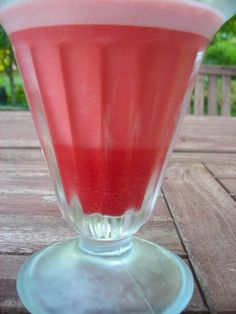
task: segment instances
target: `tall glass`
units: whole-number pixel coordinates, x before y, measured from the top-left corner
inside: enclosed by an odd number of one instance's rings
[[[174,254],[159,246],[132,236],[147,220],[153,209],[178,129],[183,117],[204,52],[214,33],[236,10],[235,1],[227,0],[30,0],[5,0],[0,3],[0,21],[10,36],[24,83],[34,121],[53,181],[60,209],[64,217],[79,233],[79,237],[61,242],[47,248],[32,256],[21,269],[17,283],[18,293],[25,306],[33,313],[172,313],[178,313],[183,310],[191,298],[193,290],[193,280],[190,271],[184,262]]]

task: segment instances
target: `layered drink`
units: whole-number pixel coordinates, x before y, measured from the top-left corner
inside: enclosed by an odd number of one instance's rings
[[[176,128],[186,91],[195,76],[204,51],[215,30],[222,24],[223,18],[219,12],[207,6],[193,1],[179,0],[60,0],[56,1],[50,0],[35,1],[23,0],[16,5],[6,7],[3,18],[6,19],[5,27],[10,34],[24,82],[30,106],[52,175],[59,185],[60,195],[69,210],[73,207],[73,221],[76,210],[86,215],[102,215],[106,217],[123,217],[128,212],[136,213],[149,210],[153,205],[162,168]],[[55,159],[53,166],[49,159]]]

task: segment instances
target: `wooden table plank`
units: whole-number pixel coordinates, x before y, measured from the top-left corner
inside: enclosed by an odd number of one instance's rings
[[[0,279],[1,277],[0,284],[0,314],[11,314],[15,313],[20,314],[24,314],[29,313],[23,306],[18,297],[16,289],[16,277],[19,270],[21,266],[27,258],[24,256],[0,255]]]
[[[221,114],[224,116],[230,116],[231,112],[231,77],[229,76],[222,76],[222,99]]]
[[[1,254],[30,254],[45,246],[60,240],[71,237],[76,236],[76,233],[72,231],[63,219],[54,215],[37,215],[33,214],[29,215],[0,214],[0,250]],[[164,246],[168,248],[181,256],[187,256],[180,241],[173,222],[171,221],[149,221],[141,228],[137,235],[145,239]]]
[[[14,172],[14,167],[12,167],[11,171],[6,172],[0,171],[1,180],[0,193],[23,194],[52,194],[53,189],[52,187],[52,183],[48,174],[49,173],[44,173],[33,171],[29,172],[27,168],[25,170],[19,171],[16,169]]]
[[[214,164],[215,166],[223,164],[232,165],[236,165],[236,154],[232,153],[217,153],[197,152],[173,152],[171,159],[171,163],[172,161],[181,162],[202,162],[206,164]]]
[[[197,312],[198,314],[202,314],[209,313],[209,311],[201,295],[198,285],[195,280],[194,285],[194,292],[191,301],[185,310],[184,313],[191,313],[192,314]],[[194,272],[188,260],[186,259],[184,259],[190,268],[192,272]]]
[[[157,222],[149,221],[144,224],[144,225],[136,234],[137,236],[147,240],[165,247],[182,257],[187,257],[185,250],[183,248],[182,243],[181,243],[175,227],[174,223],[170,221],[166,222],[165,221]]]
[[[148,221],[156,222],[167,221],[173,221],[173,218],[171,217],[169,209],[163,196],[159,196],[156,202],[155,206],[151,215]]]
[[[236,152],[236,119],[233,117],[218,117],[214,116],[202,117],[186,116],[181,131],[176,143],[175,148],[176,151],[197,152],[208,152],[225,153],[229,152],[234,153]]]
[[[235,196],[236,196],[236,178],[231,178],[227,179],[219,179],[220,183],[223,185],[230,195]]]
[[[236,164],[217,164],[206,163],[207,168],[211,171],[214,176],[215,177],[219,179],[236,179]]]
[[[212,312],[227,312],[236,313],[236,303],[232,299],[232,295],[235,291],[231,284],[235,277],[235,263],[232,255],[235,250],[235,242],[232,244],[235,225],[231,220],[235,219],[233,212],[233,197],[236,163],[236,119],[219,117],[192,117],[188,116],[185,120],[172,157],[177,169],[171,165],[169,169],[165,192],[168,203],[174,216],[174,222],[163,197],[159,197],[153,214],[140,231],[142,237],[163,245],[183,256],[187,257],[176,230],[175,223],[187,249],[196,274]],[[18,258],[18,265],[26,257],[14,254],[28,254],[52,242],[74,234],[62,219],[55,202],[55,198],[49,178],[46,164],[42,156],[29,113],[22,112],[18,113],[1,113],[0,118],[0,279],[0,313],[26,313],[21,306],[17,296],[14,300],[14,290],[16,271],[12,279],[4,277],[5,272],[3,264],[15,263],[15,258]],[[185,313],[208,313],[197,289],[197,301],[193,300]],[[211,174],[200,164],[205,163]],[[54,227],[53,223],[58,225],[58,229]],[[221,184],[217,183],[216,178]]]
[[[186,116],[179,136],[175,148],[176,151],[192,151],[199,152],[203,151],[208,152],[236,152],[236,146],[235,142],[236,134],[236,119],[228,117],[206,117]],[[32,148],[39,147],[39,143],[36,137],[31,117],[29,112],[2,112],[0,116],[0,147],[16,147],[20,148],[24,147],[28,147]],[[13,125],[15,127],[8,127]]]
[[[36,133],[32,121],[30,112],[9,112],[1,112],[0,117],[0,147],[12,147],[16,148],[29,147],[33,148],[34,147],[39,147],[39,142],[37,138]]]
[[[11,215],[27,215],[31,216],[33,214],[42,214],[46,216],[49,215],[54,215],[60,217],[61,215],[57,207],[55,194],[53,193],[49,195],[48,194],[44,195],[40,194],[22,194],[4,193],[0,193],[0,214]]]
[[[228,312],[235,313],[236,309],[236,303],[235,299],[236,293],[236,210],[236,204],[209,172],[201,163],[173,163],[169,170],[169,175],[165,182],[163,190],[183,241],[187,250],[188,255],[191,261],[200,283],[208,304],[212,313],[224,313]]]
[[[1,148],[0,146],[0,169],[4,169],[4,166],[11,165],[29,165],[33,164],[34,168],[36,164],[36,166],[40,166],[45,169],[47,169],[46,163],[44,159],[40,148],[32,149],[20,149],[22,148],[17,149]]]
[[[71,237],[76,236],[75,232],[74,232],[68,227],[66,223],[61,217],[45,215],[34,215],[36,214],[26,215],[22,214],[14,215],[13,214],[9,215],[0,214],[0,250],[1,254],[30,254],[45,246],[60,240]]]

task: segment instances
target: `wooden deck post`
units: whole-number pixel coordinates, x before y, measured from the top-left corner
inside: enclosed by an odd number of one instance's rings
[[[204,77],[203,75],[199,75],[196,82],[195,89],[194,107],[194,114],[197,115],[203,115],[204,111]]]
[[[217,76],[215,75],[211,75],[213,76],[209,76],[208,87],[208,115],[216,115],[218,114],[217,109]]]
[[[232,99],[231,96],[231,82],[232,78],[236,78],[236,66],[229,66],[207,65],[201,65],[200,73],[197,78],[194,91],[194,115],[204,115],[204,78],[208,75],[208,100],[207,104],[208,108],[208,115],[218,115],[218,105],[221,105],[220,115],[225,116],[230,116],[231,114]],[[218,78],[222,77],[222,90],[218,92]],[[222,97],[221,104],[219,98],[218,98],[220,93]],[[187,114],[191,114],[190,110],[188,110]]]
[[[231,77],[229,76],[223,76],[222,79],[222,103],[221,114],[224,116],[230,116],[231,112]]]

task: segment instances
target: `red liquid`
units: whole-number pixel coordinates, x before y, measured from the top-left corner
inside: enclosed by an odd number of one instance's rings
[[[74,196],[78,198],[85,213],[99,213],[112,216],[122,215],[128,209],[140,210],[147,187],[153,174],[159,176],[176,124],[181,109],[181,105],[193,67],[197,53],[206,47],[208,40],[200,35],[166,29],[130,26],[90,26],[76,25],[43,27],[16,32],[11,35],[23,76],[33,115],[35,116],[39,103],[46,115],[66,198],[69,204]]]

